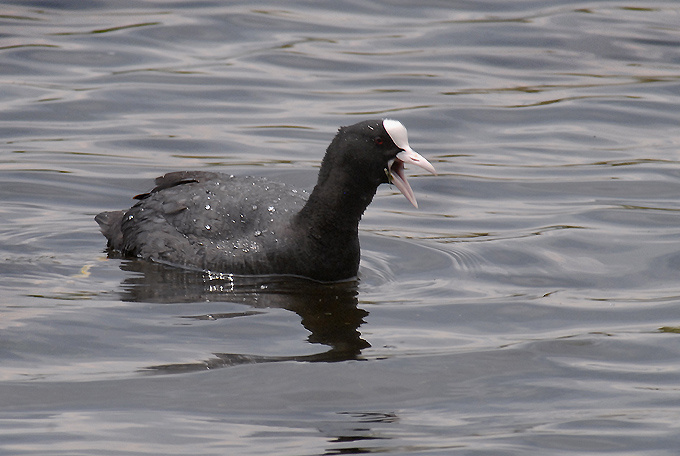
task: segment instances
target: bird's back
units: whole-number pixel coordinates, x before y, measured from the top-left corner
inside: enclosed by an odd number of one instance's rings
[[[270,181],[264,178],[236,177],[219,173],[195,172],[168,173],[156,180],[157,186],[148,193],[136,196],[140,201],[127,211],[107,212],[98,215],[96,219],[109,242],[110,247],[128,254],[164,263],[185,267],[210,270],[227,270],[234,273],[267,272],[267,268],[259,263],[271,261],[283,247],[282,237],[290,238],[289,227],[291,219],[306,204],[307,193],[293,189],[285,184]]]

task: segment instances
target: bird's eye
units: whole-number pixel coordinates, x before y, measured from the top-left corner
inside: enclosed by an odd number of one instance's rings
[[[374,140],[375,144],[378,145],[382,145],[384,142],[383,138],[379,137],[376,137]]]

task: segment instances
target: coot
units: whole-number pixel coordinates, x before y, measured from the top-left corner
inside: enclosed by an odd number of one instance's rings
[[[288,185],[254,177],[236,177],[221,173],[198,171],[171,172],[156,179],[156,187],[149,192],[133,197],[139,201],[127,211],[101,212],[95,218],[108,242],[108,247],[126,255],[184,268],[240,275],[263,275],[280,274],[300,276],[326,282],[350,279],[357,276],[360,258],[358,225],[363,213],[372,200],[380,183],[393,183],[416,208],[416,199],[404,173],[404,164],[409,163],[436,174],[434,167],[423,157],[409,147],[406,128],[398,120],[366,120],[348,127],[341,128],[329,146],[322,161],[317,183],[310,195]]]

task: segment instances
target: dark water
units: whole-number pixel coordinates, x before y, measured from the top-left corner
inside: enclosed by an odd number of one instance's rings
[[[522,454],[619,454],[676,455],[680,442],[680,5],[676,2],[438,1],[234,2],[16,0],[0,4],[0,453],[11,455],[157,455]],[[131,196],[149,189],[154,176],[173,170],[202,169],[261,175],[311,188],[321,156],[338,126],[373,117],[396,117],[409,128],[411,146],[433,162],[440,176],[409,170],[421,209],[415,210],[394,188],[382,187],[361,223],[362,261],[359,282],[323,287],[284,279],[236,279],[204,276],[108,257],[93,217],[98,211],[129,207]]]

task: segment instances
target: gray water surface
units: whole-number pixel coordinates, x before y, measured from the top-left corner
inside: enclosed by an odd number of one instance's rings
[[[227,2],[19,0],[0,3],[0,453],[11,455],[275,455],[404,454],[555,455],[614,454],[676,455],[680,444],[680,9],[678,2],[546,1]],[[431,161],[440,175],[407,170],[421,208],[414,209],[395,188],[381,187],[361,224],[362,262],[358,282],[323,286],[284,278],[240,278],[192,273],[108,255],[93,217],[100,211],[130,207],[133,195],[149,190],[155,177],[169,171],[196,169],[265,176],[311,189],[323,153],[339,126],[379,117],[397,118],[408,128],[412,147]]]

